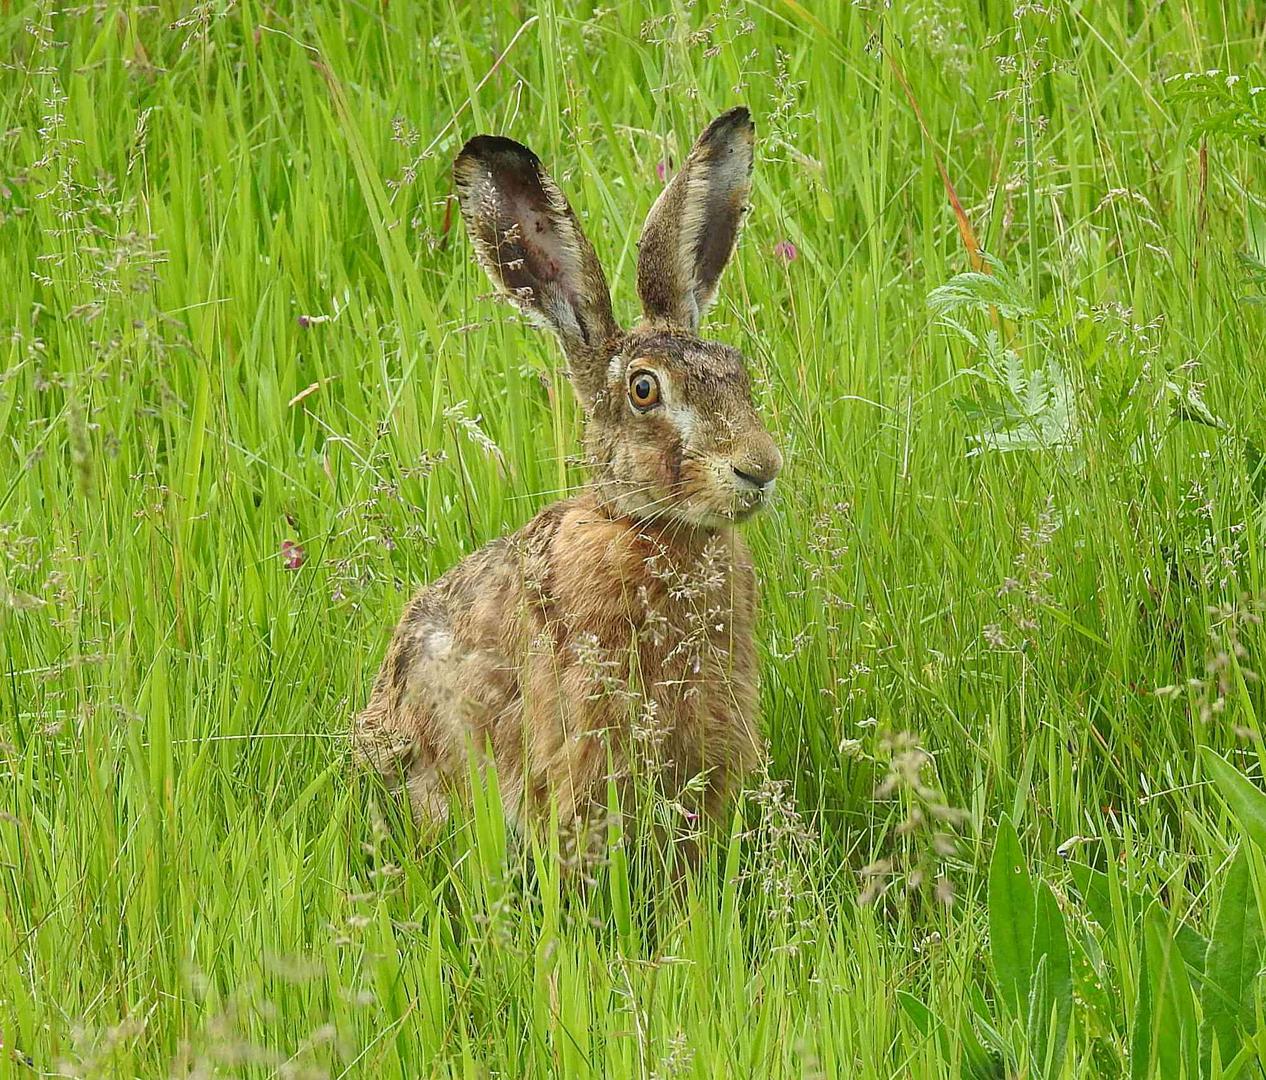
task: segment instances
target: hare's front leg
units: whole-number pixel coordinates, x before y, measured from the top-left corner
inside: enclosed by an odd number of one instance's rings
[[[390,790],[406,789],[415,822],[423,829],[437,828],[445,821],[449,809],[448,790],[454,778],[453,766],[462,762],[446,737],[445,710],[452,710],[458,699],[451,686],[460,673],[453,670],[466,651],[457,647],[447,614],[431,590],[424,590],[407,605],[372,689],[370,701],[354,722],[352,736],[353,756],[380,775]]]
[[[357,762],[370,768],[379,775],[391,792],[403,787],[408,795],[412,816],[419,829],[428,832],[439,828],[448,817],[448,799],[440,776],[434,765],[434,752],[420,741],[418,733],[426,725],[411,723],[401,726],[400,719],[377,695],[356,719],[352,736],[353,755]]]
[[[606,701],[593,696],[593,688],[575,660],[546,650],[531,655],[525,667],[523,710],[525,777],[522,802],[526,818],[543,838],[552,823],[556,824],[562,864],[567,871],[586,878],[600,859],[614,815],[618,813],[624,801],[629,778],[620,714]],[[616,793],[614,806],[611,797],[613,783]]]

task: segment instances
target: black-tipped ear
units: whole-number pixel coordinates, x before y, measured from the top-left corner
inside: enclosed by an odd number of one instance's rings
[[[713,300],[722,271],[734,250],[750,196],[754,149],[754,127],[747,107],[736,107],[716,118],[701,134],[680,171],[653,205],[645,223],[640,243],[637,274],[638,290],[646,317],[652,321],[695,330],[703,313]]]
[[[572,368],[572,375],[583,403],[590,401],[602,384],[603,372],[591,372],[591,351],[600,350],[617,332],[605,276],[594,252],[568,202],[530,149],[506,137],[481,135],[469,140],[454,162],[453,173],[460,207],[478,259],[497,290],[529,316],[550,326],[558,334]]]

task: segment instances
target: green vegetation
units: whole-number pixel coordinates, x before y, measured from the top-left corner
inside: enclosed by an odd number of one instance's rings
[[[16,0],[0,7],[0,1074],[91,1076],[639,1077],[1260,1076],[1265,1044],[1261,905],[1266,876],[1263,716],[1266,448],[1266,11],[1260,1],[1163,3],[997,2],[670,4],[465,3],[90,5],[57,14]],[[633,316],[634,240],[661,181],[707,119],[740,100],[752,106],[760,139],[753,213],[706,332],[744,349],[788,460],[775,509],[749,529],[763,577],[764,723],[771,757],[698,874],[678,893],[616,852],[588,890],[560,886],[556,852],[516,848],[486,791],[433,849],[348,772],[346,736],[407,593],[578,482],[578,418],[553,343],[490,302],[450,199],[449,161],[469,134],[504,131],[534,146],[572,199],[612,277],[617,313]]]

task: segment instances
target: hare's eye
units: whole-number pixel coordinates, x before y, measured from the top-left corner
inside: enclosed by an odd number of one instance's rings
[[[641,410],[649,409],[660,402],[660,389],[658,381],[654,374],[644,371],[634,373],[630,380],[629,389],[630,400],[635,407]]]

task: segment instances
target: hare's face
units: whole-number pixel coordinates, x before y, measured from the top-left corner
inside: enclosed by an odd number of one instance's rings
[[[652,329],[632,332],[608,364],[606,383],[590,415],[588,444],[596,482],[604,498],[622,513],[644,520],[669,520],[708,528],[745,519],[768,503],[783,459],[752,405],[749,379],[742,355],[736,349],[679,332]]]
[[[734,250],[750,194],[755,132],[747,109],[739,107],[718,116],[700,135],[678,174],[660,194],[648,214],[638,246],[637,286],[644,317],[638,328],[627,334],[616,323],[602,266],[566,199],[531,150],[504,137],[478,136],[467,143],[453,166],[457,194],[478,258],[496,288],[525,313],[555,330],[567,355],[571,379],[588,418],[587,443],[599,496],[621,514],[712,528],[744,519],[767,502],[782,458],[752,406],[748,376],[740,352],[696,336],[700,319],[715,298],[720,277]]]

